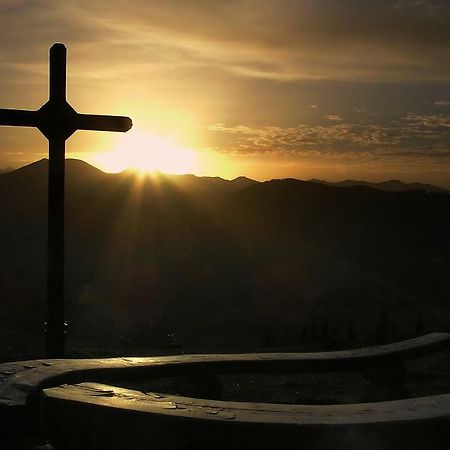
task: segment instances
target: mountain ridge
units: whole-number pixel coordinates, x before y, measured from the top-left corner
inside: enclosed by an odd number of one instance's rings
[[[296,178],[282,178],[263,181],[259,181],[243,176],[239,176],[233,179],[229,180],[216,176],[199,176],[192,174],[168,174],[158,172],[146,175],[146,178],[161,178],[174,181],[180,184],[188,185],[194,183],[203,184],[203,188],[210,187],[228,186],[229,191],[238,191],[246,187],[274,180],[295,180],[344,188],[351,188],[357,186],[362,186],[378,190],[394,192],[421,190],[428,192],[437,192],[450,194],[450,190],[432,184],[415,182],[411,183],[407,183],[394,179],[378,182],[373,182],[362,180],[354,180],[350,179],[334,182],[313,178],[308,180],[304,180]],[[66,159],[66,171],[72,175],[80,177],[87,174],[102,173],[106,175],[117,176],[135,176],[135,172],[130,168],[118,173],[108,173],[82,160],[71,158]],[[48,159],[44,158],[40,160],[13,170],[4,171],[0,171],[0,178],[5,175],[9,175],[28,172],[38,170],[47,170],[48,164]]]
[[[375,189],[394,192],[418,190],[423,190],[427,192],[435,192],[450,193],[450,190],[446,189],[442,187],[426,183],[419,183],[415,182],[411,183],[406,183],[399,180],[393,179],[380,182],[372,182],[361,180],[352,180],[350,179],[337,182],[330,182],[318,179],[311,179],[308,181],[323,184],[340,187],[346,187],[363,186]]]

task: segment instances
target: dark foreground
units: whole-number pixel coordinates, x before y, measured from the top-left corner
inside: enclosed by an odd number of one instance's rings
[[[185,355],[144,358],[120,358],[73,360],[38,360],[0,365],[0,412],[2,423],[6,424],[2,448],[21,449],[49,441],[58,449],[203,449],[256,448],[361,449],[445,449],[449,440],[450,396],[448,388],[435,386],[419,382],[425,365],[436,372],[436,364],[448,363],[450,334],[435,333],[423,337],[388,345],[346,351],[315,353],[285,353],[206,355]],[[272,399],[272,403],[253,403],[271,399],[266,391],[266,398],[249,398],[279,379],[279,391],[291,392],[286,399]],[[326,386],[335,394],[327,398]],[[362,403],[357,396],[367,396]],[[361,379],[367,380],[362,390]],[[297,396],[292,395],[293,389],[297,389]],[[243,392],[237,393],[240,384]]]

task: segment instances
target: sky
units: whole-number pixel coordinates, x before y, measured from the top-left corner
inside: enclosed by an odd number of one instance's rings
[[[317,178],[335,181],[351,178],[378,181],[393,179],[431,183],[450,188],[450,1],[434,0],[153,0],[103,1],[0,0],[0,108],[38,109],[48,98],[48,48],[56,41],[68,46],[68,102],[81,113],[130,115],[135,126],[126,134],[78,131],[67,143],[67,156],[81,158],[106,170],[120,170],[128,166],[230,178],[242,175],[257,179],[293,177],[303,179]],[[36,129],[0,127],[0,168],[18,167],[47,156],[47,142]]]

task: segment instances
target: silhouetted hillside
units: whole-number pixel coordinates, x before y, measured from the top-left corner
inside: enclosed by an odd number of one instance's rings
[[[387,191],[398,192],[417,190],[423,190],[427,192],[439,192],[450,193],[450,191],[441,187],[429,184],[417,183],[404,183],[399,180],[390,180],[376,183],[358,180],[347,180],[334,183],[316,179],[312,179],[309,181],[313,182],[330,185],[332,186],[343,187],[364,186]]]
[[[71,322],[69,343],[73,351],[97,345],[117,349],[145,350],[179,343],[188,349],[286,347],[319,342],[372,342],[376,337],[380,317],[388,317],[390,338],[404,337],[413,334],[419,319],[425,329],[450,329],[449,304],[450,288],[450,195],[423,191],[389,192],[358,186],[345,189],[318,183],[288,179],[259,183],[243,178],[229,181],[218,178],[157,175],[142,179],[129,173],[106,174],[80,161],[67,160],[66,242],[67,262],[66,274],[67,318]],[[18,352],[18,339],[25,346],[37,341],[44,318],[45,292],[45,273],[47,161],[43,160],[12,173],[0,175],[0,230],[4,238],[0,255],[1,337],[10,346],[9,353]]]
[[[233,186],[233,190],[237,191],[249,186],[251,186],[257,184],[258,182],[252,179],[250,179],[244,176],[241,176],[231,180],[230,184]]]

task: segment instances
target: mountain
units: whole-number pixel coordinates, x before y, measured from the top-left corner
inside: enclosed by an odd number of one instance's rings
[[[364,186],[377,189],[394,192],[398,192],[416,190],[423,190],[426,192],[439,192],[450,193],[449,190],[429,184],[415,183],[404,183],[399,180],[390,180],[377,183],[373,182],[350,180],[346,180],[334,183],[316,179],[312,179],[309,181],[313,182],[330,185],[332,186],[343,187]]]
[[[234,191],[237,191],[246,187],[254,185],[258,183],[258,182],[252,179],[248,178],[244,176],[241,176],[231,180],[230,184],[232,185]]]
[[[257,182],[243,178],[230,181],[212,177],[162,175],[140,178],[130,173],[108,174],[80,161],[68,160],[66,179],[66,288],[67,318],[70,322],[69,354],[79,355],[91,352],[145,352],[167,345],[168,335],[177,339],[187,351],[255,349],[265,346],[285,348],[304,343],[357,341],[361,343],[373,343],[380,317],[388,317],[396,338],[409,336],[416,331],[418,322],[431,331],[450,328],[450,279],[450,194],[422,190],[390,192],[359,185],[346,190],[335,186],[292,179]],[[6,352],[14,353],[40,343],[45,303],[47,160],[42,160],[11,173],[0,175],[0,232],[2,237],[0,257],[0,335]]]
[[[165,182],[169,182],[175,186],[187,190],[199,192],[200,191],[208,191],[209,193],[216,192],[222,193],[229,192],[235,192],[248,186],[258,183],[257,181],[242,176],[231,180],[227,180],[220,177],[213,177],[203,176],[201,177],[190,174],[186,175],[176,175],[159,173],[159,174],[149,176],[149,180],[153,180],[158,179]]]

